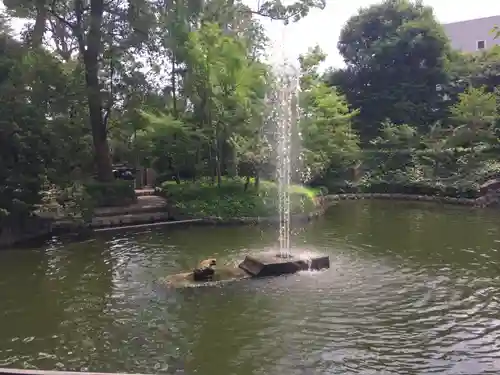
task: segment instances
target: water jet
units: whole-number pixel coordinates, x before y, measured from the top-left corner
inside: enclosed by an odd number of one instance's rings
[[[294,273],[303,270],[329,268],[329,259],[328,255],[293,254],[291,250],[290,237],[291,232],[290,191],[295,155],[291,152],[296,148],[293,144],[293,137],[294,130],[300,136],[298,125],[299,116],[298,107],[299,74],[293,66],[283,59],[284,63],[277,66],[277,82],[276,91],[270,104],[275,108],[273,121],[275,137],[277,162],[276,169],[278,184],[279,237],[279,252],[275,254],[265,254],[247,255],[239,267],[254,277],[276,276]]]

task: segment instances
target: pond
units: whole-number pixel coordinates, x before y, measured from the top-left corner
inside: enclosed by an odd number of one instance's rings
[[[325,217],[294,230],[293,243],[296,247],[319,250],[330,254],[332,267],[328,271],[304,273],[286,277],[241,281],[222,286],[166,291],[154,283],[159,277],[191,268],[199,260],[212,256],[228,261],[239,261],[245,253],[272,246],[276,243],[276,229],[260,227],[226,227],[158,228],[133,232],[106,233],[84,243],[65,244],[54,240],[41,249],[0,251],[0,367],[8,367],[94,371],[217,375],[294,374],[500,374],[500,238],[500,214],[494,211],[420,203],[375,201],[341,202],[330,209]]]

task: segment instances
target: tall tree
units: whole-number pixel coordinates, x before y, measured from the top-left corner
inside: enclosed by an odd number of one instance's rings
[[[48,4],[49,0],[4,0],[4,4],[13,16],[21,18],[30,18],[34,20],[34,24],[28,26],[28,39],[31,45],[35,47],[39,47],[43,44],[43,39],[46,29],[46,25],[48,18]]]
[[[33,51],[12,38],[8,34],[0,33],[0,99],[2,103],[0,110],[0,216],[8,215],[23,217],[29,214],[40,201],[40,192],[48,174],[48,169],[56,166],[61,157],[56,136],[52,132],[52,125],[61,114],[62,105],[60,93],[64,88],[66,83],[59,62],[43,50]]]
[[[89,126],[91,130],[98,180],[109,182],[112,178],[109,127],[112,116],[127,109],[122,106],[136,105],[143,102],[144,95],[130,95],[126,93],[131,77],[140,78],[132,72],[141,68],[138,58],[144,51],[147,57],[157,57],[159,50],[154,45],[163,45],[168,52],[167,57],[171,67],[170,84],[162,90],[169,95],[172,112],[179,112],[180,86],[186,71],[183,43],[187,41],[187,34],[207,21],[208,5],[200,0],[73,0],[7,0],[5,4],[11,13],[36,22],[30,33],[33,44],[40,45],[46,35],[47,46],[54,49],[64,61],[77,60],[82,64]],[[325,0],[299,0],[295,3],[287,6],[276,0],[266,1],[255,9],[244,7],[237,1],[219,1],[213,0],[207,3],[215,4],[215,9],[236,7],[241,14],[258,15],[288,21],[295,21],[306,15],[311,7],[324,7]],[[215,12],[219,17],[218,22],[233,26],[235,22],[221,16],[232,12]],[[242,21],[252,24],[248,17],[239,17],[237,33],[249,33],[240,26]],[[154,88],[162,92],[157,81]],[[158,37],[169,39],[160,43]],[[180,40],[174,41],[177,36],[184,36]],[[158,32],[163,26],[166,31]],[[259,53],[257,46],[254,55]],[[184,108],[189,103],[183,102]],[[160,64],[150,64],[156,67]]]
[[[381,3],[360,10],[358,14],[350,19],[342,30],[338,46],[347,66],[330,77],[331,84],[338,85],[347,96],[352,106],[361,110],[355,125],[365,140],[374,137],[378,132],[381,123],[387,119],[396,124],[409,124],[425,130],[436,120],[443,105],[442,94],[438,89],[449,80],[446,69],[449,50],[449,44],[443,29],[435,19],[431,8],[408,0],[387,0]]]
[[[333,169],[340,174],[356,160],[358,148],[358,137],[351,127],[351,120],[357,113],[349,110],[345,97],[337,92],[335,88],[328,87],[322,80],[318,70],[319,64],[325,60],[326,56],[318,46],[299,58],[301,71],[300,82],[301,93],[299,102],[303,113],[300,123],[300,130],[303,135],[303,149],[305,164],[310,173],[309,178],[316,179],[322,177],[326,173],[328,168]]]

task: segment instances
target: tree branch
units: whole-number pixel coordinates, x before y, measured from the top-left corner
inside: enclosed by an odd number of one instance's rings
[[[83,58],[85,58],[86,51],[85,42],[82,25],[83,23],[82,19],[84,10],[83,4],[82,0],[74,0],[74,4],[76,20],[76,24],[73,30],[78,42],[79,50]]]
[[[68,26],[73,32],[75,28],[75,25],[64,18],[60,16],[56,10],[56,6],[57,0],[52,0],[52,3],[48,11],[51,15],[62,23],[67,26]]]
[[[275,16],[268,13],[264,12],[261,10],[252,10],[250,9],[246,11],[243,10],[242,12],[247,13],[249,13],[271,19],[272,20],[276,20],[280,21],[289,22],[289,20],[296,17],[302,12],[299,10],[286,16]]]

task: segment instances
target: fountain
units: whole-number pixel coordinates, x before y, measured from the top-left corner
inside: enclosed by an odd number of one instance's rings
[[[254,277],[273,276],[294,273],[302,270],[321,269],[329,267],[329,257],[324,255],[302,254],[292,254],[290,240],[290,224],[291,220],[290,205],[290,189],[292,173],[292,167],[294,163],[292,140],[293,131],[298,129],[298,86],[299,76],[296,69],[284,59],[284,63],[278,67],[276,92],[273,98],[272,104],[274,108],[275,136],[277,147],[277,166],[279,225],[279,252],[266,253],[253,255],[247,255],[239,267]]]
[[[280,258],[291,258],[290,245],[290,200],[289,189],[291,177],[292,152],[291,145],[292,121],[298,117],[294,115],[294,109],[293,102],[297,93],[297,76],[292,74],[287,74],[286,66],[284,63],[283,70],[278,76],[278,84],[276,109],[277,111],[276,127],[277,149],[277,166],[278,190],[279,228]]]
[[[291,249],[290,236],[291,232],[290,189],[294,169],[298,155],[295,151],[301,149],[293,144],[293,133],[300,135],[298,124],[299,116],[298,109],[299,71],[282,56],[280,64],[275,64],[275,90],[268,96],[271,113],[268,119],[272,126],[276,157],[276,178],[278,182],[279,249],[261,253],[248,255],[237,267],[216,267],[215,271],[210,268],[198,268],[193,271],[172,276],[166,282],[175,285],[184,285],[190,281],[216,281],[240,279],[256,277],[278,276],[308,270],[316,270],[330,268],[329,256],[309,252],[293,253]]]

